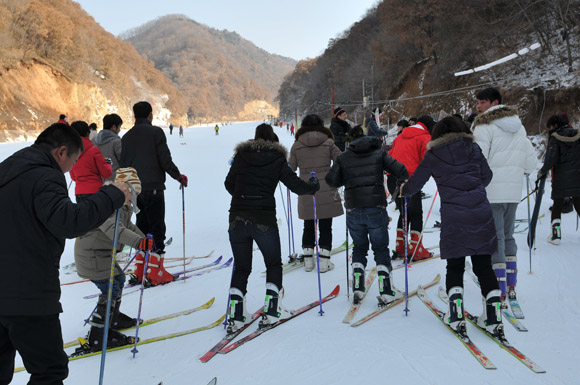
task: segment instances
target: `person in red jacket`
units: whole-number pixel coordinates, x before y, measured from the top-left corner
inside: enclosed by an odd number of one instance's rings
[[[98,147],[94,146],[89,138],[90,132],[88,124],[83,121],[74,121],[71,125],[79,134],[82,139],[84,149],[79,158],[71,170],[70,175],[72,179],[76,183],[75,189],[76,201],[79,203],[88,196],[98,192],[103,185],[103,180],[112,177],[112,167],[110,159],[106,161]]]
[[[430,131],[435,124],[434,119],[427,115],[423,115],[418,120],[416,124],[404,128],[394,141],[391,149],[389,153],[391,157],[404,164],[410,176],[414,173],[422,160],[427,150],[427,144],[431,139]],[[407,198],[407,227],[411,228],[410,235],[411,238],[408,250],[408,258],[416,261],[433,256],[429,251],[424,248],[420,239],[423,229],[423,216],[421,190],[415,194]],[[404,204],[403,199],[397,197],[395,201],[400,214],[397,226],[396,247],[393,253],[393,259],[398,258],[404,258],[404,232],[403,228]],[[387,184],[392,195],[395,191],[396,179],[389,176]]]

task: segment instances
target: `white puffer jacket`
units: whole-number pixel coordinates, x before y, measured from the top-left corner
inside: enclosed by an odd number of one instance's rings
[[[493,173],[492,181],[486,188],[488,200],[492,203],[515,203],[520,201],[522,195],[524,176],[525,172],[530,174],[536,169],[537,159],[534,149],[527,135],[515,108],[503,105],[497,105],[489,109],[474,120],[472,127],[476,142],[481,148]]]

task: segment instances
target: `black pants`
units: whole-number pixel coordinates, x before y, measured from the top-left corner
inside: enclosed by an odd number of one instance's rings
[[[551,218],[552,221],[556,219],[561,219],[562,207],[563,209],[564,202],[564,198],[553,198],[553,205],[552,209]],[[573,197],[572,199],[574,207],[577,213],[580,214],[580,197]]]
[[[165,212],[164,190],[156,190],[154,191],[142,191],[137,198],[137,205],[140,211],[137,215],[137,226],[145,235],[152,234],[154,239],[155,249],[158,253],[164,253],[164,244],[166,237]]]
[[[231,246],[234,259],[234,269],[231,283],[231,287],[239,289],[244,295],[246,294],[248,278],[252,271],[253,243],[255,241],[263,256],[266,267],[266,282],[276,284],[277,288],[282,288],[282,267],[280,238],[277,226],[272,226],[258,225],[249,221],[237,220],[234,222],[230,223],[229,236]]]
[[[419,192],[407,198],[407,222],[411,230],[421,233],[423,230],[423,211],[422,207],[421,190]],[[403,229],[404,215],[404,198],[395,197],[395,202],[396,206],[399,211],[399,216],[397,224],[397,228]],[[387,178],[387,187],[390,193],[394,195],[396,186],[397,180],[394,176],[389,175]]]
[[[319,238],[318,242],[319,248],[323,248],[327,250],[331,250],[332,246],[332,218],[327,218],[325,219],[318,219],[318,232]],[[314,220],[304,220],[304,227],[302,239],[302,248],[315,248]]]
[[[14,370],[14,360],[16,351],[18,351],[30,376],[29,385],[62,385],[68,374],[68,358],[63,349],[63,342],[59,315],[48,315],[46,316],[0,316],[0,384],[5,385],[11,382]]]
[[[480,283],[482,296],[486,296],[491,291],[499,288],[496,276],[492,268],[491,259],[491,255],[473,255],[471,258],[474,273],[477,276]],[[463,287],[463,278],[465,267],[465,257],[447,259],[446,289],[448,293],[452,287]]]

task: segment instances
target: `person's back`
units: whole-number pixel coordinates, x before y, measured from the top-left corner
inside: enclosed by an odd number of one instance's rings
[[[123,122],[121,118],[116,114],[108,114],[103,119],[103,128],[92,141],[98,147],[104,157],[110,159],[113,172],[112,176],[106,179],[110,181],[115,180],[116,170],[120,168],[122,149],[122,143],[121,139],[118,135],[121,129]]]

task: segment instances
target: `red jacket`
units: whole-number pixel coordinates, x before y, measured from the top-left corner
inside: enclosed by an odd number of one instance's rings
[[[426,147],[427,143],[431,140],[431,136],[426,127],[426,126],[421,123],[417,123],[416,125],[406,127],[393,142],[392,148],[389,152],[389,155],[398,161],[404,164],[410,176],[412,175],[422,160],[427,149]]]
[[[70,177],[76,182],[75,191],[75,195],[86,194],[95,194],[103,185],[103,180],[112,177],[112,166],[106,162],[98,147],[94,146],[88,138],[82,137],[84,150],[70,172]]]

